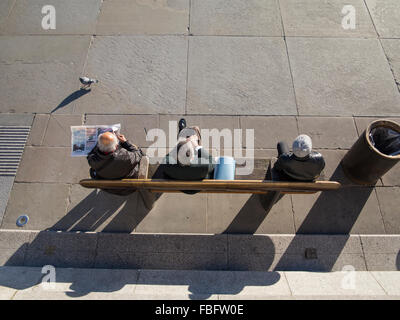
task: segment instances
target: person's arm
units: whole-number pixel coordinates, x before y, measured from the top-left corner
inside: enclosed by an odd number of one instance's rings
[[[126,138],[124,135],[118,134],[117,133],[117,137],[120,143],[120,146],[129,151],[139,151],[143,153],[140,148],[135,145],[130,143]]]
[[[120,142],[121,147],[127,150],[130,161],[132,164],[136,164],[140,162],[141,159],[144,154],[142,150],[135,145],[131,144],[125,137],[124,135],[118,134],[117,137]]]

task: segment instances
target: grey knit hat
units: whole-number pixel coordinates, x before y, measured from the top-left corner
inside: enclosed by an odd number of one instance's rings
[[[312,141],[310,137],[307,135],[304,134],[300,135],[294,140],[292,148],[293,148],[293,152],[296,157],[302,158],[307,156],[311,153],[312,149]]]

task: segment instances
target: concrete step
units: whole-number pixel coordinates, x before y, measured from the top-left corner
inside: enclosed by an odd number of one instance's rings
[[[154,269],[177,270],[223,270],[246,271],[307,271],[322,272],[348,270],[365,271],[400,271],[400,235],[276,235],[204,234],[170,234],[67,232],[16,230],[0,230],[0,265],[41,267],[48,264],[57,267],[92,268]]]
[[[47,267],[0,267],[0,299],[10,299],[14,300],[31,299],[161,299],[169,300],[186,299],[211,299],[215,300],[234,299],[252,300],[260,299],[400,299],[400,272],[371,272],[367,271],[319,273],[315,272],[271,272],[237,271],[199,271],[177,270],[144,270],[51,268]]]

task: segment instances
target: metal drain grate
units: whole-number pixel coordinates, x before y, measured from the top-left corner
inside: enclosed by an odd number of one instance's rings
[[[0,126],[0,176],[15,176],[18,168],[19,164],[30,130],[30,126]]]

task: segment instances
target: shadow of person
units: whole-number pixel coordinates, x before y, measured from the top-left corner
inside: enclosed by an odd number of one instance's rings
[[[82,88],[72,93],[61,102],[57,107],[53,109],[50,113],[53,113],[59,109],[60,109],[66,106],[72,102],[87,94],[92,90],[90,89],[82,89]]]
[[[261,195],[259,194],[252,194],[229,225],[223,232],[225,234],[254,234],[265,219],[271,210],[273,206],[277,204],[283,197],[283,195],[276,192],[269,192],[266,194]],[[264,179],[267,180],[272,180],[272,171],[270,167],[268,167]]]
[[[236,295],[242,292],[247,287],[266,287],[271,286],[280,281],[281,277],[279,273],[274,271],[264,272],[255,272],[253,271],[249,272],[245,271],[239,272],[226,272],[222,273],[208,272],[206,271],[194,281],[188,282],[189,284],[188,290],[190,291],[189,298],[193,300],[200,299],[206,299],[214,295]]]
[[[147,209],[148,205],[142,205],[143,199],[139,191],[126,196],[122,196],[111,194],[101,190],[96,189],[74,207],[61,219],[47,230],[56,231],[70,231],[74,232],[78,231],[107,232],[124,232],[131,233],[149,212],[151,208]]]
[[[275,198],[275,194],[276,193],[272,192],[261,198],[260,195],[256,194],[251,195],[235,217],[229,225],[223,232],[225,234],[254,234],[265,219],[273,207],[282,197],[278,199]]]
[[[326,192],[322,192],[314,203],[301,224],[298,228],[295,236],[278,263],[275,270],[293,270],[293,264],[291,264],[293,257],[290,253],[304,245],[304,238],[300,235],[314,234],[344,235],[331,247],[330,252],[324,252],[324,260],[317,260],[311,263],[316,271],[331,271],[348,240],[350,233],[371,195],[374,190],[372,186],[358,186],[350,185],[342,170],[341,165],[339,165],[329,180],[341,182],[343,186],[341,189]],[[295,270],[302,270],[303,266],[310,266],[310,261],[303,260],[304,264],[300,261]],[[309,200],[304,199],[305,203]]]
[[[189,296],[190,299],[205,299],[215,295],[234,295],[243,291],[247,286],[254,287],[267,287],[277,283],[280,279],[279,273],[266,271],[271,268],[275,255],[275,246],[269,236],[250,236],[244,239],[243,236],[232,235],[229,240],[229,244],[227,248],[226,258],[209,256],[209,263],[196,263],[196,255],[204,255],[204,252],[193,253],[204,249],[191,248],[191,252],[184,258],[182,254],[177,255],[182,263],[181,270],[167,270],[169,269],[176,269],[176,263],[173,261],[163,265],[163,271],[151,270],[140,270],[140,275],[136,284],[150,286],[154,285],[165,286],[171,286],[171,291],[174,286],[188,286]],[[186,243],[201,248],[205,244],[220,243],[221,239],[221,235],[185,235],[160,235],[160,242],[173,244],[175,242]],[[190,270],[184,266],[188,261],[191,265]],[[175,268],[171,266],[175,263]]]

